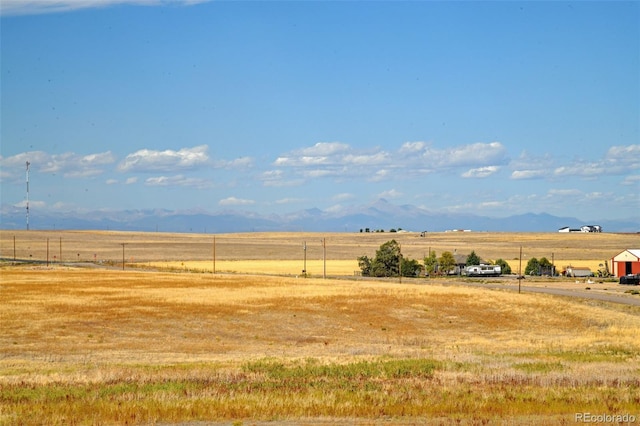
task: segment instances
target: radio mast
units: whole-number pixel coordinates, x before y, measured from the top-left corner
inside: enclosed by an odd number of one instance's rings
[[[26,165],[26,229],[29,230],[29,168],[30,164],[27,160]]]

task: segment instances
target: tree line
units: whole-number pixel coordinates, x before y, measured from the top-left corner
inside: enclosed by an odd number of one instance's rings
[[[415,277],[424,274],[428,276],[439,275],[447,275],[454,271],[457,265],[454,255],[449,251],[445,251],[438,257],[435,251],[431,251],[428,256],[424,258],[422,263],[414,259],[411,259],[402,255],[400,246],[397,241],[391,240],[381,245],[376,252],[375,257],[371,258],[365,255],[357,258],[359,267],[361,271],[362,276],[377,277],[395,277],[399,276],[408,277]],[[511,274],[511,267],[504,259],[498,259],[493,263],[500,266],[503,274]],[[476,265],[480,264],[481,260],[473,250],[466,258],[466,265]]]

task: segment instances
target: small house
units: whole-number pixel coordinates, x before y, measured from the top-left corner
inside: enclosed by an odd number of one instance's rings
[[[640,249],[627,249],[612,258],[611,265],[612,263],[612,272],[614,276],[619,277],[631,274],[640,274]]]

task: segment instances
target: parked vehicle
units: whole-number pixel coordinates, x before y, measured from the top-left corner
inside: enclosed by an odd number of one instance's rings
[[[640,285],[640,274],[627,274],[629,275],[621,276],[620,279],[620,284],[636,285]]]
[[[478,265],[467,266],[464,271],[467,276],[501,276],[501,265],[488,265],[482,264]]]

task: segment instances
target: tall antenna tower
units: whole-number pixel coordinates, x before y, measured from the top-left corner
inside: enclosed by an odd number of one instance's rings
[[[30,164],[27,160],[26,165],[26,229],[29,230],[29,168]]]

